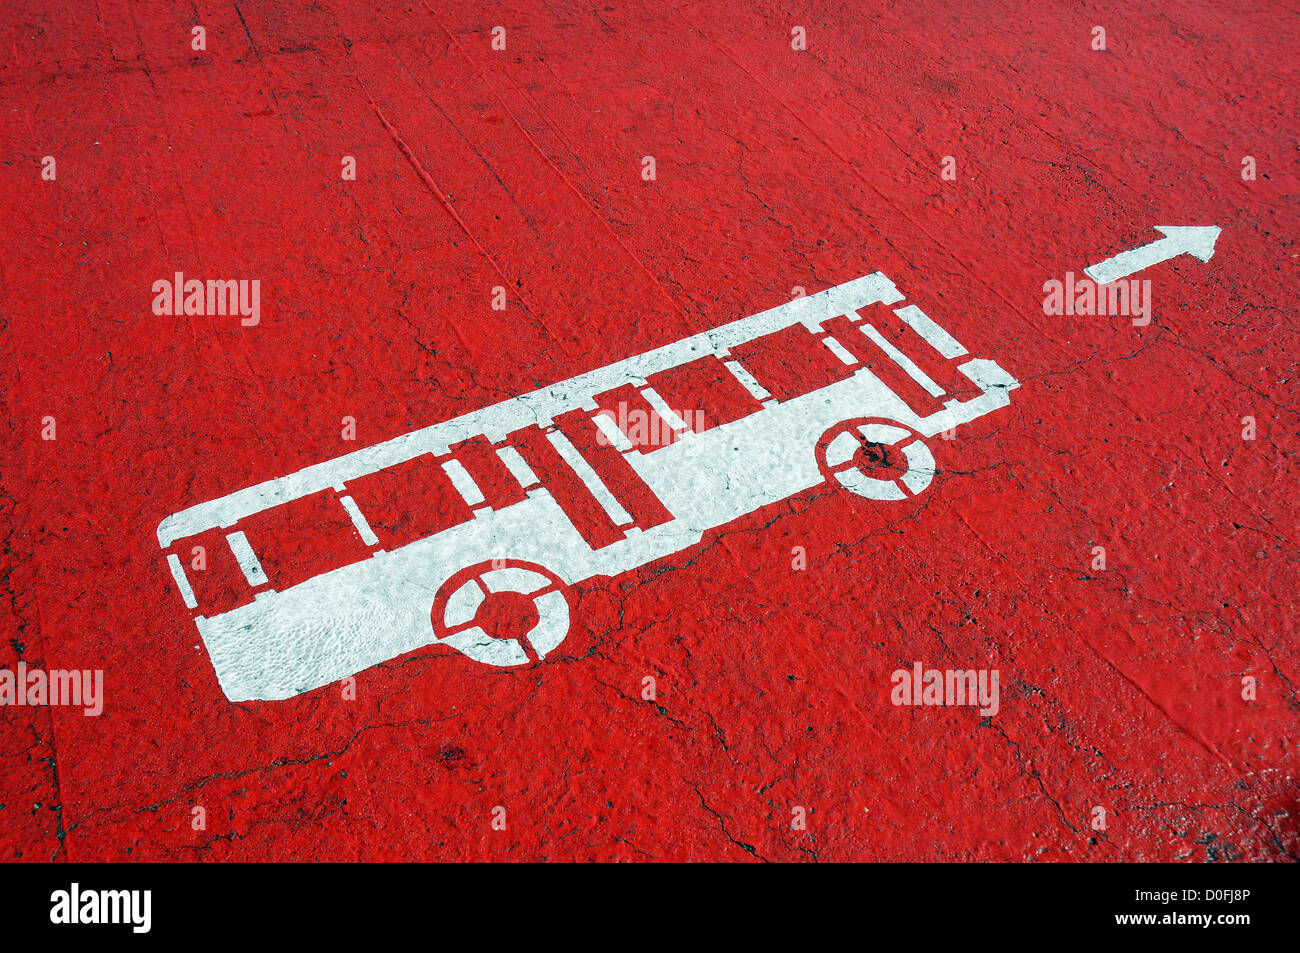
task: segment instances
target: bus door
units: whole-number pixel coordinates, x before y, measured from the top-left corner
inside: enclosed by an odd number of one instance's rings
[[[558,415],[546,430],[533,425],[511,433],[506,442],[520,452],[590,546],[597,550],[625,538],[631,532],[651,529],[673,520],[673,515],[639,474],[632,458],[660,450],[761,410],[763,405],[719,358],[708,355],[652,374],[644,381],[632,381],[591,397],[595,407],[578,408]]]

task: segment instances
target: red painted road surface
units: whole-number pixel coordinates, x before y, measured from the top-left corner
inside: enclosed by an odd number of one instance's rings
[[[103,669],[104,708],[0,707],[0,858],[30,860],[396,859],[1225,861],[1298,858],[1297,799],[1297,354],[1300,32],[1292,3],[824,3],[349,3],[35,0],[0,13],[3,253],[0,668]],[[524,668],[490,668],[441,645],[357,673],[353,700],[338,683],[278,702],[228,702],[154,536],[161,518],[187,507],[581,373],[878,270],[978,356],[994,359],[1022,383],[1009,406],[930,443],[941,473],[919,499],[876,504],[824,487],[762,510],[653,565],[573,591],[575,627],[553,658]],[[1221,227],[1209,262],[1182,255],[1132,276],[1151,282],[1152,317],[1044,315],[1044,283],[1155,239],[1160,224]],[[151,285],[175,274],[261,281],[260,323],[219,315],[155,315]],[[893,705],[891,672],[928,667],[999,671],[1000,709]],[[305,514],[301,560],[336,556]]]

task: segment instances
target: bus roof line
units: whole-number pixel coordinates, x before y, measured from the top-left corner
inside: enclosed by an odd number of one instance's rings
[[[559,414],[584,405],[595,394],[709,354],[720,355],[736,345],[799,323],[816,330],[823,321],[875,303],[892,304],[904,299],[890,280],[879,271],[850,281],[570,378],[347,454],[186,509],[163,519],[156,532],[161,547],[215,527],[231,527],[243,518],[276,505],[315,493],[429,452],[440,457],[448,452],[451,444],[482,434],[495,442],[530,422],[544,427]]]

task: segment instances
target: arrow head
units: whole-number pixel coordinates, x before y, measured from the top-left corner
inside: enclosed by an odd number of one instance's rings
[[[1174,242],[1179,252],[1189,254],[1206,263],[1213,256],[1216,242],[1221,230],[1216,226],[1155,226],[1155,230],[1163,234]]]

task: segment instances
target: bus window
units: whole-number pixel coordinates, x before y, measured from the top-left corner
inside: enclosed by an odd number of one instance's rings
[[[647,382],[665,401],[672,411],[698,433],[726,423],[732,422],[762,409],[762,404],[754,398],[717,357],[708,355],[693,361],[650,375]]]
[[[347,489],[384,549],[392,550],[466,521],[472,517],[471,509],[432,454],[426,454],[347,482]]]
[[[449,447],[453,456],[460,461],[482,493],[488,506],[493,509],[499,509],[527,499],[524,490],[499,456],[486,436],[478,435]]]
[[[194,594],[198,613],[208,617],[220,614],[252,601],[254,592],[227,540],[230,529],[217,527],[175,543],[172,549]],[[196,558],[203,568],[195,568]],[[196,547],[201,548],[201,553],[195,554]]]
[[[321,574],[368,557],[370,553],[350,515],[333,491],[326,490],[277,505],[239,521],[238,528],[244,535],[272,588],[282,590]]]
[[[847,317],[840,316],[823,322],[825,329],[865,367],[919,416],[926,417],[942,409],[941,401],[929,393],[862,332],[862,328],[851,324]]]
[[[634,385],[628,383],[593,396],[598,407],[617,424],[634,448],[645,454],[676,442],[677,437],[672,427],[654,408]]]
[[[917,325],[926,328],[931,336],[942,335],[938,340],[951,354],[954,347],[966,353],[955,341],[948,345],[942,339],[947,335],[916,307],[900,308],[878,304],[858,311],[867,318],[858,327],[869,336],[865,328],[870,327],[886,341],[904,355],[947,396],[977,392],[979,388],[957,371],[954,361],[941,352],[937,346],[918,332]]]
[[[617,448],[601,438],[589,411],[579,409],[567,412],[555,418],[555,424],[589,463],[638,527],[647,529],[669,521],[672,515]]]
[[[803,325],[796,324],[732,347],[731,354],[755,379],[760,385],[779,401],[786,401],[852,376],[855,370],[848,366]]]
[[[618,525],[612,520],[606,508],[552,442],[551,435],[534,425],[510,433],[507,441],[517,449],[576,529],[594,550],[621,540],[624,536]]]

